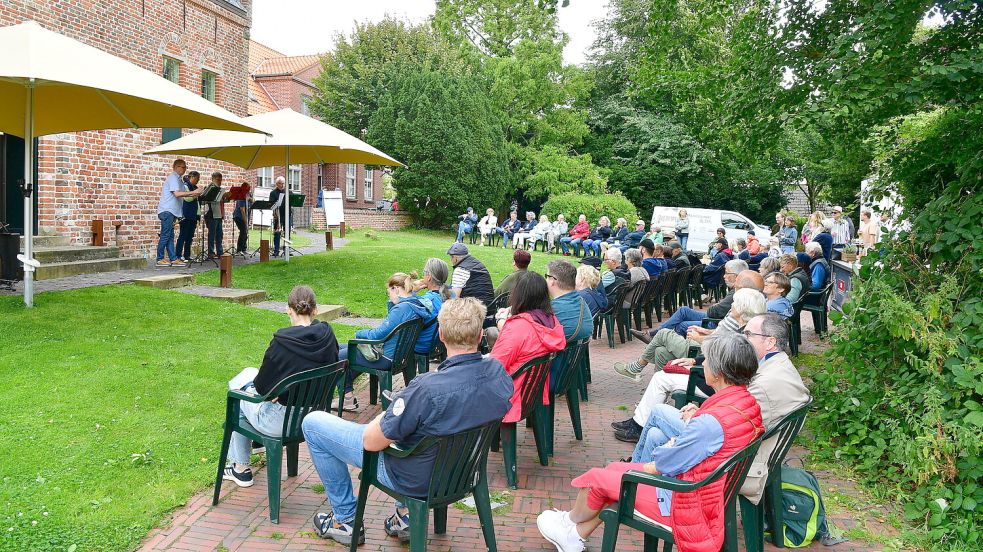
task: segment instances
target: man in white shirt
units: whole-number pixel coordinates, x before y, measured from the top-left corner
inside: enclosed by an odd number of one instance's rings
[[[156,256],[156,267],[184,267],[188,264],[175,253],[174,236],[174,222],[182,216],[182,207],[179,198],[186,197],[197,197],[201,192],[201,188],[191,191],[182,191],[183,185],[182,177],[187,169],[184,159],[176,159],[172,165],[172,172],[166,179],[161,191],[157,211],[157,216],[161,223],[160,236]],[[165,260],[165,251],[169,259]]]

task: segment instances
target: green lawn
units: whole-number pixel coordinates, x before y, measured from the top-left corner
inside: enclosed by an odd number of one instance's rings
[[[289,323],[284,315],[170,292],[124,285],[38,295],[36,308],[25,311],[18,297],[0,297],[0,310],[6,335],[0,356],[0,379],[5,387],[0,405],[0,551],[47,550],[123,550],[132,548],[171,510],[212,482],[219,451],[226,381],[244,366],[258,366],[273,331]],[[354,329],[335,325],[340,340],[351,338]]]
[[[415,270],[422,275],[422,267],[427,257],[437,257],[449,262],[446,250],[453,243],[454,235],[447,232],[408,231],[374,233],[378,239],[369,238],[366,231],[360,230],[347,233],[348,245],[333,251],[291,258],[289,264],[282,260],[236,268],[233,277],[234,286],[242,288],[265,289],[274,300],[285,300],[292,286],[303,283],[312,286],[320,303],[345,305],[353,314],[382,318],[385,314],[386,297],[384,288],[387,278],[394,272],[409,272]],[[496,285],[512,270],[512,249],[469,246],[471,253],[486,264]],[[548,261],[559,256],[534,252],[530,269],[543,272]],[[219,276],[216,270],[197,275],[199,283],[217,285]]]

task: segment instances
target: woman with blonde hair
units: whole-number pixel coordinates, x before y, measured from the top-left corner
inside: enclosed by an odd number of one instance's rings
[[[801,242],[805,244],[812,240],[814,236],[821,232],[822,223],[824,216],[820,211],[816,211],[811,215],[803,226],[801,234]]]
[[[689,223],[688,214],[686,209],[680,209],[678,213],[678,217],[674,227],[676,239],[678,240],[684,253],[687,251],[687,247],[689,232]]]
[[[608,303],[606,295],[599,287],[601,276],[597,268],[586,264],[582,264],[577,267],[576,285],[576,289],[578,293],[585,301],[590,311],[591,316],[595,315],[598,311],[607,307]]]

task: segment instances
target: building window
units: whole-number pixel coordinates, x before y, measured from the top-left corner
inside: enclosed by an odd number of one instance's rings
[[[261,188],[273,188],[273,167],[265,167],[257,170],[257,186]]]
[[[353,164],[346,164],[346,198],[353,200],[357,198],[356,179],[356,169],[357,165]]]
[[[310,116],[310,102],[312,101],[312,97],[309,95],[301,95],[301,112],[303,115]]]
[[[162,76],[170,82],[180,85],[180,63],[178,60],[164,56],[163,62]],[[181,137],[182,132],[182,128],[162,128],[161,143],[166,143],[172,141]]]
[[[287,182],[291,192],[301,192],[301,181],[302,165],[290,165],[288,168]]]
[[[201,96],[206,99],[214,103],[216,98],[215,94],[216,90],[216,74],[209,71],[203,70],[201,76]]]
[[[323,186],[323,181],[324,163],[318,165],[317,176],[317,189],[319,194]]]
[[[373,179],[373,175],[374,171],[366,167],[365,171],[364,184],[364,189],[363,196],[365,200],[369,201],[373,200],[373,188],[374,184]]]

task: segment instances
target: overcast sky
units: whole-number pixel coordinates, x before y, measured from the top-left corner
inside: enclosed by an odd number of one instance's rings
[[[379,21],[386,13],[419,23],[435,12],[435,0],[254,0],[251,38],[287,55],[301,55],[325,52],[332,49],[334,35],[339,31],[349,36],[356,21]],[[584,61],[586,52],[596,36],[591,22],[604,16],[608,0],[572,0],[569,7],[559,9],[560,27],[571,39],[564,51],[564,59],[567,63],[578,64]]]

